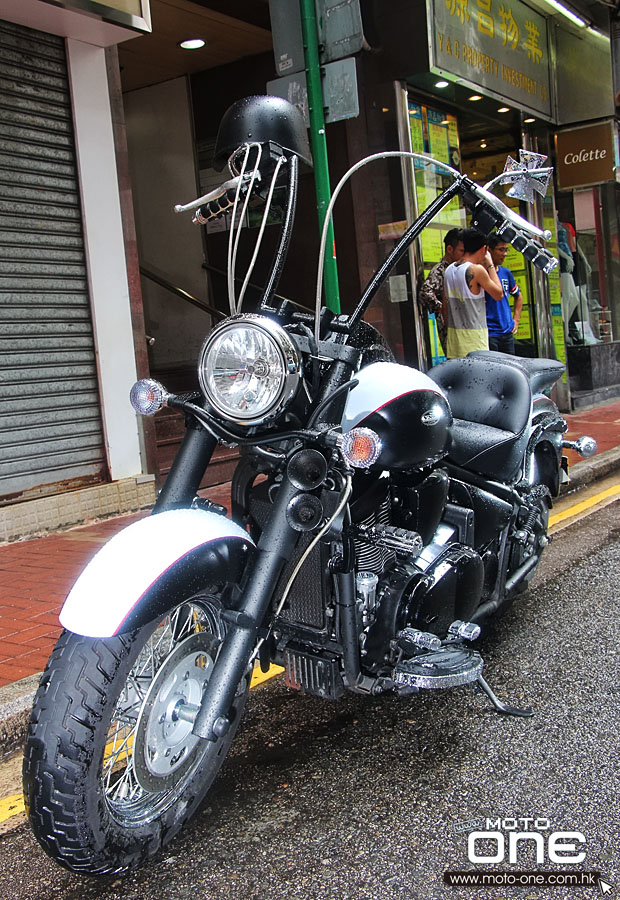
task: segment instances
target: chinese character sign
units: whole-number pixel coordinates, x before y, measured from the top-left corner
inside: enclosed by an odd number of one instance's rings
[[[520,0],[430,0],[428,18],[429,28],[432,32],[433,68],[439,71],[454,74],[482,87],[486,87],[525,107],[546,115],[551,115],[549,88],[549,57],[546,19]]]

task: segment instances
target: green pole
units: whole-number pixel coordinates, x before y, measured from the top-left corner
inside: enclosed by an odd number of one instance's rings
[[[318,47],[315,0],[300,0],[301,15],[310,123],[310,136],[313,159],[319,226],[319,230],[322,234],[327,209],[331,196],[321,78]],[[327,236],[326,255],[324,269],[324,283],[326,306],[335,313],[340,314],[340,302],[333,225],[330,221]]]

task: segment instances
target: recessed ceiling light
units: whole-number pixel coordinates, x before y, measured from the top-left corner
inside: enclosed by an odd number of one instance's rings
[[[523,119],[524,123],[529,124],[534,122],[537,120],[533,117],[528,117],[530,118]]]
[[[183,49],[191,50],[195,49],[199,49],[205,46],[205,40],[198,38],[193,39],[182,40],[178,45]]]
[[[486,141],[483,140],[480,144],[480,146],[482,149],[486,149],[487,145]]]
[[[498,113],[505,113],[510,111],[508,107],[502,107],[497,110]]]
[[[468,97],[469,101],[478,101],[482,99],[481,95],[477,95],[475,94]]]
[[[449,120],[447,119],[443,119],[440,124],[443,125],[447,125],[449,124]]]
[[[440,88],[441,89],[446,87],[449,86],[449,82],[445,80],[439,80],[435,85],[436,88]]]

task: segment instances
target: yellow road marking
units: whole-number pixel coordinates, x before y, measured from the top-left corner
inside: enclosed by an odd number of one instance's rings
[[[0,800],[0,825],[11,818],[25,812],[24,802],[22,794],[14,794]],[[269,670],[264,674],[258,666],[254,669],[250,684],[250,690],[268,680],[277,676],[284,671],[283,667],[271,665]],[[111,748],[111,744],[106,747],[106,752]]]
[[[23,798],[23,794],[15,794],[0,800],[0,824],[12,817],[24,812],[25,810]]]
[[[250,689],[251,689],[264,682],[278,675],[284,671],[283,667],[272,664],[267,672],[263,673],[260,668],[260,666],[256,666],[253,671],[250,684]]]
[[[549,518],[549,526],[552,526],[560,522],[578,515],[606,500],[609,500],[620,496],[620,485],[615,485],[587,499],[573,505]]]

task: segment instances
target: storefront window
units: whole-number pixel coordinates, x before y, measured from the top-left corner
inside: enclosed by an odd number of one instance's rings
[[[558,227],[563,309],[567,342],[569,346],[609,343],[618,338],[619,313],[615,308],[614,300],[620,287],[620,261],[618,257],[618,225],[615,201],[616,185],[611,185],[574,191],[570,194],[560,195]]]
[[[567,349],[567,359],[573,409],[589,405],[616,395],[620,377],[618,370],[618,342],[620,338],[620,262],[618,210],[619,188],[614,182],[587,188],[557,193],[558,227],[561,270],[562,306]]]
[[[457,120],[454,115],[409,101],[409,117],[413,151],[424,153],[455,168],[460,169],[460,156]],[[428,276],[429,272],[444,256],[444,238],[451,229],[466,227],[466,211],[460,199],[456,197],[447,204],[428,227],[422,233],[420,240],[424,277]],[[450,174],[442,173],[441,169],[416,161],[414,167],[417,206],[420,212],[427,208],[451,182]],[[445,359],[439,338],[434,313],[428,313],[427,317],[432,365]]]

